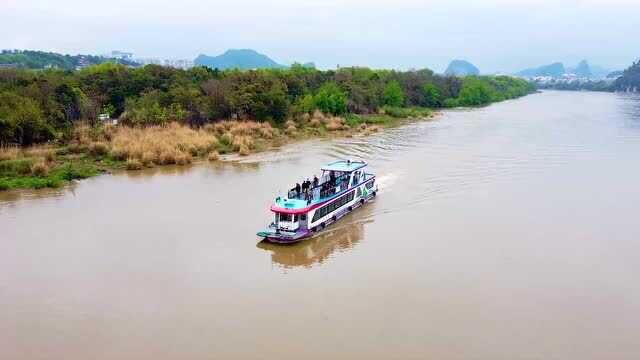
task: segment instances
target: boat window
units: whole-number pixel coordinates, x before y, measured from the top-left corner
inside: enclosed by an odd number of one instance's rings
[[[281,213],[280,216],[280,221],[289,222],[291,222],[292,218],[292,215],[290,214]]]
[[[294,215],[293,221],[296,222],[298,221],[298,215],[296,215],[298,214]]]
[[[300,220],[302,221],[306,221],[307,217],[306,214],[302,214],[301,216],[300,214]]]

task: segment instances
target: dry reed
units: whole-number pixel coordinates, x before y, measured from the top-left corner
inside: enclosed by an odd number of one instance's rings
[[[9,160],[13,160],[17,159],[20,155],[20,149],[17,147],[6,147],[2,146],[1,148],[0,146],[0,161]]]
[[[140,170],[143,168],[143,164],[137,159],[133,158],[129,158],[126,163],[126,169],[129,170]]]
[[[217,151],[212,151],[214,152],[209,153],[208,158],[209,161],[215,161],[219,160],[219,155]]]
[[[44,177],[48,175],[49,171],[49,167],[45,161],[43,160],[45,159],[41,159],[37,161],[31,166],[31,173],[33,176]]]
[[[193,157],[207,154],[216,149],[219,143],[215,136],[207,130],[195,130],[186,126],[173,123],[166,126],[159,126],[144,128],[134,128],[122,127],[113,132],[111,144],[111,156],[119,160],[128,159],[136,159],[146,166],[173,164],[178,164],[182,165],[191,163]]]

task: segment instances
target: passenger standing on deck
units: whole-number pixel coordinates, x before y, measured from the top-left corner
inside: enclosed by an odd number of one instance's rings
[[[319,183],[319,180],[316,175],[314,175],[313,184],[314,187],[317,187]]]
[[[299,197],[301,193],[301,187],[300,183],[296,183],[296,187],[295,187],[297,195],[297,197]]]

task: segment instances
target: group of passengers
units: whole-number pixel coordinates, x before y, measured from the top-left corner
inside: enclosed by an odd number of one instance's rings
[[[319,179],[314,175],[313,181],[309,180],[308,178],[300,184],[301,183],[296,183],[296,186],[292,190],[294,198],[298,198],[306,200],[309,200],[313,198],[313,189],[319,185]]]
[[[326,197],[334,193],[336,186],[340,186],[341,190],[347,189],[348,181],[348,175],[336,176],[335,171],[330,171],[323,176],[323,180],[322,184],[315,174],[312,181],[308,179],[302,182],[302,184],[296,183],[295,187],[290,191],[289,196],[291,198],[297,198],[303,200],[311,201],[315,197],[319,197],[321,198]],[[316,189],[318,193],[314,193]]]

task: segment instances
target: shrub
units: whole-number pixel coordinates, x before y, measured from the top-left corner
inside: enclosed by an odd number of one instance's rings
[[[138,160],[137,159],[129,158],[126,163],[126,169],[129,170],[140,170],[143,168],[143,164]]]
[[[146,167],[152,167],[155,163],[159,162],[158,158],[154,153],[150,151],[147,151],[142,154],[141,163]]]
[[[192,158],[190,154],[188,153],[178,153],[176,156],[176,164],[179,165],[186,165],[191,163],[192,162]]]
[[[47,164],[43,161],[38,161],[31,166],[31,174],[34,176],[39,177],[43,177],[47,176],[49,172],[49,168]]]
[[[0,147],[0,161],[9,160],[13,160],[17,159],[20,153],[20,151],[18,147]]]
[[[104,156],[108,154],[109,150],[108,145],[102,142],[93,142],[89,145],[88,149],[90,154],[94,156]]]
[[[219,156],[218,152],[214,151],[212,151],[208,156],[208,160],[213,162],[219,160]]]
[[[453,108],[459,106],[458,100],[454,98],[447,98],[446,100],[445,98],[443,105],[447,108]]]
[[[5,176],[10,177],[30,175],[31,169],[33,163],[33,159],[22,158],[18,158],[20,159],[0,161],[0,177]]]
[[[319,119],[315,118],[312,118],[309,122],[310,126],[315,127],[319,127],[322,123]]]
[[[113,159],[120,161],[124,161],[127,157],[127,154],[124,149],[119,148],[115,148],[111,150],[110,155]]]
[[[405,108],[399,107],[393,107],[387,106],[383,108],[384,114],[388,115],[395,118],[422,117],[426,117],[431,114],[431,110],[426,108],[412,107]]]
[[[54,175],[59,178],[63,180],[69,181],[77,179],[85,179],[94,176],[98,174],[98,170],[93,164],[83,163],[67,163],[51,171],[52,175]]]
[[[160,164],[165,165],[174,164],[176,163],[177,151],[173,150],[166,150],[161,153],[159,158]]]
[[[345,126],[344,123],[343,119],[342,119],[338,117],[330,117],[332,118],[328,118],[325,122],[325,126],[327,130],[332,131],[342,130]]]
[[[75,154],[83,153],[87,151],[87,147],[85,144],[77,143],[78,142],[69,144],[67,148],[70,153]]]
[[[250,148],[247,145],[243,144],[240,146],[239,153],[242,156],[248,156],[251,152]]]
[[[56,152],[53,150],[49,150],[44,154],[45,158],[46,161],[51,163],[52,161],[53,163],[56,159]]]
[[[384,89],[383,96],[383,101],[385,105],[399,107],[404,104],[404,95],[402,89],[397,81],[393,80],[386,84]]]
[[[297,135],[297,128],[294,126],[290,126],[285,129],[286,134],[290,136],[294,136]]]

